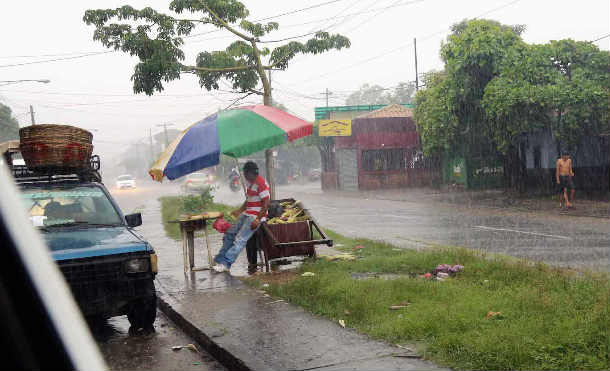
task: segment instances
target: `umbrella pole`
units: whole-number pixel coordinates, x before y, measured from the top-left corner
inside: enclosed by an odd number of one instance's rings
[[[247,198],[247,192],[245,182],[239,167],[239,163],[237,158],[233,158],[235,159],[236,168],[238,173],[240,177],[240,181],[244,192],[245,197]]]

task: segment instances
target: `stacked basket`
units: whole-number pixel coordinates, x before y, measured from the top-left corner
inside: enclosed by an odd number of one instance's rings
[[[67,172],[80,171],[89,167],[89,161],[93,150],[91,133],[83,129],[67,125],[55,125],[47,124],[45,125],[34,125],[26,127],[20,129],[20,150],[27,166],[30,170],[38,172]]]

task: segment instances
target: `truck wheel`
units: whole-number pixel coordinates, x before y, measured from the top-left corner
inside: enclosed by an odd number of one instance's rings
[[[157,304],[157,299],[155,294],[151,297],[137,300],[131,304],[131,307],[127,315],[127,316],[132,328],[135,330],[144,329],[151,329],[156,318]]]

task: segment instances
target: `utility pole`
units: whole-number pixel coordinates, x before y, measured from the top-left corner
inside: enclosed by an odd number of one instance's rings
[[[166,149],[169,145],[169,141],[167,131],[167,126],[173,126],[173,124],[169,123],[165,123],[163,124],[159,124],[156,126],[161,127],[161,125],[164,129],[165,137],[165,147]]]
[[[155,161],[154,157],[153,142],[152,132],[152,128],[149,128],[149,135],[150,145],[151,161],[153,162]]]
[[[326,107],[329,107],[329,96],[333,94],[333,93],[328,90],[328,88],[326,88],[326,91],[320,94],[327,96],[326,97]]]
[[[29,107],[30,108],[31,122],[32,125],[35,125],[35,117],[33,107],[31,104]]]
[[[418,77],[418,68],[417,53],[416,38],[414,38],[414,47],[415,65],[415,78],[416,90],[417,92],[419,88]]]

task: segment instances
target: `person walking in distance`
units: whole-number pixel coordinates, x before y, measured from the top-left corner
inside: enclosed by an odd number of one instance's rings
[[[223,246],[217,255],[214,259],[215,264],[213,268],[216,272],[222,272],[229,271],[231,266],[236,260],[241,251],[245,248],[248,241],[260,226],[260,223],[265,221],[270,202],[270,198],[269,187],[264,178],[259,175],[258,166],[253,161],[248,161],[244,166],[243,171],[246,182],[247,189],[246,200],[239,209],[233,211],[231,214],[237,218],[236,222],[225,234],[223,241]]]
[[[565,207],[569,208],[573,207],[573,203],[575,188],[573,181],[574,171],[573,173],[572,164],[569,153],[563,151],[561,157],[557,160],[556,167],[556,181],[560,186],[560,207],[563,207],[565,200]],[[570,197],[568,197],[568,190],[570,190]]]

